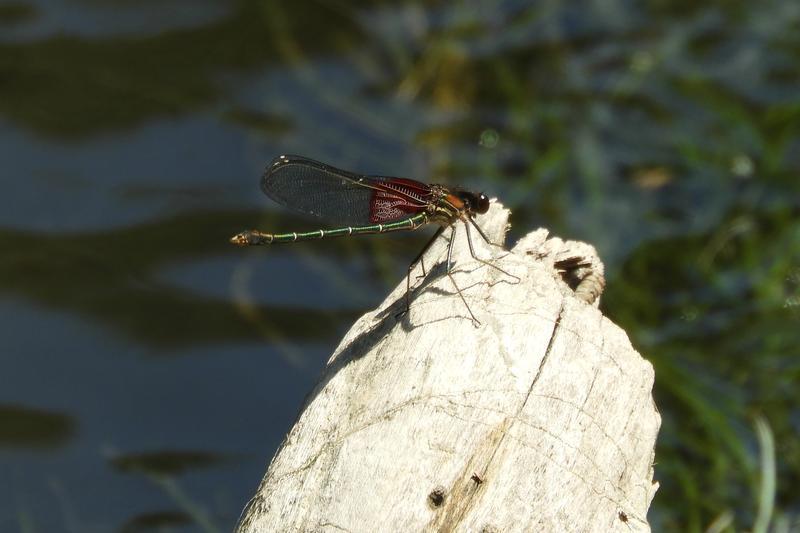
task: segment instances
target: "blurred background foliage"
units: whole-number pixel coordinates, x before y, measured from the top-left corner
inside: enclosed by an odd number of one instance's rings
[[[0,361],[0,513],[2,531],[229,531],[328,356],[349,324],[398,282],[425,236],[321,242],[255,254],[228,248],[226,238],[243,228],[310,229],[313,224],[266,204],[256,184],[263,165],[279,153],[298,153],[357,171],[400,175],[482,189],[512,208],[512,240],[541,225],[561,237],[591,241],[607,264],[608,284],[602,307],[656,368],[655,397],[663,418],[654,468],[661,486],[648,517],[656,531],[800,530],[800,402],[800,223],[800,4],[795,0],[685,2],[604,0],[386,1],[169,0],[165,2],[73,0],[0,1],[0,154],[4,163],[0,221],[0,333],[6,345]]]

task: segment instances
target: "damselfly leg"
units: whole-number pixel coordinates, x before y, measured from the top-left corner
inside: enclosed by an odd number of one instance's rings
[[[489,261],[482,259],[476,254],[472,240],[469,222],[474,225],[483,239],[490,245],[503,247],[491,242],[479,226],[470,218],[470,217],[462,218],[465,228],[467,241],[471,257],[478,262],[494,269],[520,282],[519,277],[510,273]],[[457,225],[455,223],[450,226],[451,230],[450,239],[448,244],[447,257],[445,267],[445,272],[470,315],[473,322],[477,325],[481,324],[472,311],[461,289],[456,282],[452,272],[454,263],[452,257]],[[425,254],[444,231],[445,226],[441,226],[410,265],[407,271],[407,283],[405,301],[405,309],[396,315],[396,317],[404,316],[410,309],[411,287],[411,275],[415,267],[423,262]]]
[[[444,226],[440,226],[429,241],[425,245],[418,255],[410,264],[407,271],[407,287],[405,299],[405,309],[396,315],[397,319],[409,311],[410,307],[411,277],[413,270],[419,262],[423,269],[423,276],[425,275],[424,266],[424,255],[443,232],[445,228]]]
[[[452,252],[455,240],[456,230],[456,224],[452,224],[450,243],[449,241],[446,268],[446,273],[468,311],[472,319],[473,323],[478,327],[481,323],[475,316],[471,310],[461,290],[458,286],[452,274]]]
[[[491,242],[480,227],[471,217],[467,217],[468,223],[465,219],[464,224],[466,231],[467,240],[471,256],[475,260],[483,264],[495,269],[508,276],[514,278],[517,282],[521,281],[519,277],[510,273],[496,265],[477,256],[473,246],[469,224],[470,222],[476,228],[483,239],[489,244],[493,246],[497,246],[502,248],[502,246]]]

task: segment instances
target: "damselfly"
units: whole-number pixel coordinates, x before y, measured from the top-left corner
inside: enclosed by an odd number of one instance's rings
[[[423,256],[446,228],[451,228],[445,271],[473,320],[479,324],[452,274],[452,253],[457,221],[463,221],[471,256],[477,261],[495,269],[519,281],[517,277],[476,255],[471,238],[471,225],[488,244],[495,246],[475,221],[475,215],[488,212],[490,201],[485,194],[433,184],[428,184],[405,178],[361,175],[339,169],[301,156],[283,155],[272,161],[262,178],[261,185],[263,192],[276,202],[299,212],[322,219],[339,227],[303,232],[279,233],[265,233],[255,230],[245,231],[230,238],[233,244],[244,246],[293,242],[333,237],[383,233],[405,230],[415,230],[429,223],[439,224],[439,228],[408,268],[405,313],[410,307],[411,273],[419,262],[425,275]]]

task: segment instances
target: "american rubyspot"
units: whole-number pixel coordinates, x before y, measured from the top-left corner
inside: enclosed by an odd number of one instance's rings
[[[470,253],[475,260],[491,267],[519,281],[518,277],[476,256],[471,238],[470,225],[474,227],[487,243],[494,246],[474,219],[477,214],[485,214],[491,203],[485,194],[433,184],[428,184],[405,178],[360,175],[333,167],[301,156],[284,155],[272,160],[261,181],[261,188],[266,195],[278,203],[297,211],[340,226],[332,229],[320,229],[308,232],[266,233],[255,230],[241,232],[230,239],[231,243],[242,246],[283,243],[343,236],[383,233],[405,230],[415,230],[429,223],[440,224],[439,228],[407,269],[406,312],[410,309],[411,272],[419,262],[425,275],[423,259],[425,253],[447,227],[451,228],[446,267],[446,273],[474,321],[479,324],[452,275],[452,253],[457,221],[463,221]]]

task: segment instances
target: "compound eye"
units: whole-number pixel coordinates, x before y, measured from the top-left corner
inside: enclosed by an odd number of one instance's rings
[[[475,212],[482,214],[486,213],[489,209],[490,205],[490,201],[488,197],[484,194],[480,193],[477,200],[477,205],[475,209]]]

